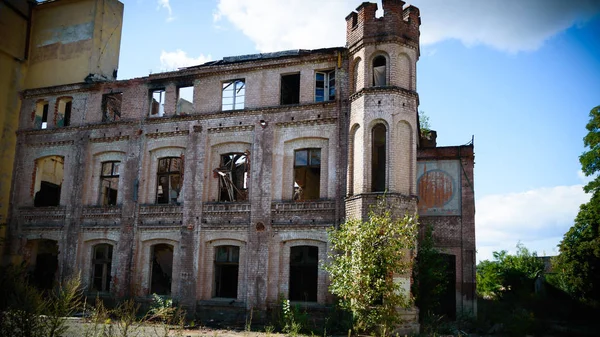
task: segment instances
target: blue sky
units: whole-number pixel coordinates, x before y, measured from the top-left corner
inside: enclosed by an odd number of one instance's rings
[[[416,0],[410,3],[421,9],[421,57],[417,65],[417,86],[422,110],[429,116],[432,128],[438,132],[438,145],[462,145],[475,138],[475,172],[477,260],[490,259],[493,251],[504,249],[512,252],[519,241],[540,255],[557,255],[556,246],[571,225],[580,205],[590,199],[581,189],[587,178],[581,175],[578,157],[584,150],[582,140],[589,111],[600,102],[600,1],[512,0]],[[345,17],[360,4],[362,0],[200,0],[196,1],[160,0],[126,1],[118,78],[125,79],[202,63],[228,56],[280,50],[343,46],[345,42]]]

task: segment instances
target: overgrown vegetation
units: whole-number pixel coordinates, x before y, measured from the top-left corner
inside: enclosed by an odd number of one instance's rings
[[[366,221],[351,219],[341,225],[339,229],[334,229],[329,232],[333,252],[330,256],[330,263],[324,266],[331,276],[330,292],[338,296],[341,307],[353,313],[353,329],[358,332],[372,332],[383,334],[390,332],[399,321],[397,308],[410,306],[411,299],[402,292],[403,285],[397,276],[410,276],[412,261],[408,251],[415,248],[417,229],[417,222],[414,216],[407,215],[402,218],[394,219],[384,199],[379,199],[376,205],[371,210]]]
[[[590,110],[589,121],[586,126],[588,132],[584,139],[584,146],[589,149],[579,157],[584,175],[594,177],[584,188],[584,192],[592,194],[590,201],[582,205],[575,219],[574,224],[565,235],[559,246],[560,254],[553,260],[553,269],[556,274],[551,280],[554,284],[578,300],[597,309],[600,308],[600,178],[599,174],[600,170],[600,105]]]

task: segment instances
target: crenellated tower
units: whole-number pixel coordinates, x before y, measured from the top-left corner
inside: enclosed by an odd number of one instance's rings
[[[418,97],[416,90],[416,65],[419,55],[419,27],[420,23],[419,10],[412,6],[404,7],[404,2],[399,0],[383,0],[384,17],[376,18],[377,4],[365,2],[347,17],[347,42],[351,79],[348,174],[347,199],[347,216],[356,218],[365,216],[369,205],[378,196],[385,192],[402,215],[406,212],[416,213],[415,185],[416,181],[416,150],[419,129],[417,119]]]
[[[404,0],[382,0],[384,16],[376,18],[377,4],[365,2],[347,17],[347,45],[349,57],[350,99],[350,109],[348,147],[348,175],[346,209],[346,218],[366,218],[371,204],[384,195],[395,217],[417,213],[416,180],[416,154],[419,131],[417,112],[419,99],[416,90],[416,63],[419,57],[419,29],[420,23],[419,10],[412,6],[404,7]],[[417,309],[405,310],[405,321],[417,325]],[[394,276],[405,285],[404,289],[408,295],[410,289],[410,274]],[[414,330],[414,326],[406,326],[405,331]]]

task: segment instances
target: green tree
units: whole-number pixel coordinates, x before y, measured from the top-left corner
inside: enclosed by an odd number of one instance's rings
[[[484,260],[477,265],[477,293],[484,298],[493,299],[497,299],[505,296],[509,294],[528,294],[533,292],[535,279],[543,272],[544,266],[543,262],[537,258],[537,253],[529,251],[523,244],[519,243],[517,246],[517,251],[515,255],[510,255],[507,251],[493,252],[494,261]]]
[[[380,199],[364,221],[353,219],[341,225],[339,229],[332,229],[329,233],[332,245],[332,252],[330,256],[330,263],[324,266],[331,276],[330,291],[339,297],[341,307],[353,313],[355,331],[367,331],[384,333],[400,322],[398,307],[409,307],[410,299],[401,292],[402,285],[394,276],[409,276],[412,264],[411,255],[406,253],[415,248],[417,228],[416,218],[408,215],[398,219],[393,219],[390,209],[383,199]]]
[[[575,297],[596,306],[600,303],[600,237],[599,233],[600,215],[600,178],[598,174],[600,170],[600,105],[591,110],[589,115],[590,119],[586,126],[588,133],[584,138],[584,145],[589,149],[580,156],[580,162],[582,166],[582,170],[586,175],[595,177],[584,188],[585,192],[592,193],[590,201],[580,206],[579,212],[575,219],[574,224],[564,236],[559,246],[560,254],[553,261],[554,270],[557,274],[555,279],[560,281],[555,283]]]

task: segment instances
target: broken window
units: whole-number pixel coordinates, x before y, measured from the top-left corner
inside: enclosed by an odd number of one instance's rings
[[[32,284],[41,290],[51,290],[53,287],[56,280],[56,275],[58,268],[58,257],[59,251],[57,241],[45,239],[27,241],[25,259],[27,260],[29,277]]]
[[[45,129],[47,128],[48,115],[49,107],[49,103],[46,101],[41,101],[36,104],[36,108],[34,124],[34,128]]]
[[[281,95],[280,99],[282,105],[289,104],[298,104],[300,97],[300,74],[282,75],[281,78]]]
[[[387,85],[386,58],[381,55],[373,58],[373,86],[383,86]]]
[[[320,199],[321,157],[321,150],[316,148],[312,149],[308,149],[296,150],[294,154],[294,191],[293,200],[299,201]]]
[[[315,102],[319,102],[335,100],[335,70],[328,71],[316,72],[315,93]]]
[[[103,114],[102,117],[102,122],[114,122],[120,120],[121,116],[121,112],[123,93],[113,93],[109,94],[103,94],[102,107]]]
[[[58,111],[57,126],[61,127],[65,126],[65,127],[70,125],[71,117],[72,103],[72,99],[70,98],[63,98],[58,101]]]
[[[221,160],[220,167],[214,170],[215,175],[219,180],[219,201],[243,201],[247,200],[247,185],[249,168],[248,151],[241,153],[231,153],[221,155]]]
[[[165,94],[165,90],[163,89],[159,89],[151,91],[150,115],[152,117],[162,117],[164,114]]]
[[[178,88],[177,104],[176,109],[176,114],[191,114],[194,112],[193,105],[193,98],[194,86],[188,86],[186,87],[182,87]]]
[[[152,294],[163,295],[171,295],[171,289],[173,266],[173,246],[166,244],[158,244],[151,247],[151,284],[150,291]]]
[[[290,248],[290,263],[289,286],[289,300],[294,301],[313,302],[317,302],[318,272],[318,247],[314,246],[298,246]]]
[[[119,172],[120,162],[116,161],[102,163],[101,173],[100,177],[101,185],[101,204],[105,206],[117,205],[117,200],[119,181]]]
[[[159,158],[158,164],[157,181],[158,181],[157,186],[156,203],[161,204],[179,204],[179,200],[182,184],[182,166],[183,162],[182,158],[176,157]]]
[[[382,124],[377,124],[372,131],[372,160],[371,164],[372,166],[372,192],[384,192],[386,187],[386,127]]]
[[[214,265],[214,297],[229,298],[237,298],[238,279],[239,267],[239,246],[216,246]]]
[[[34,190],[34,207],[58,206],[60,202],[60,197],[64,171],[64,161],[63,157],[57,156],[51,156],[36,160]]]
[[[93,247],[93,262],[92,291],[103,292],[108,292],[110,289],[111,274],[112,258],[113,246],[108,244],[99,244]]]
[[[242,79],[228,81],[223,83],[222,92],[222,111],[233,110],[244,109],[245,95],[245,81]]]

